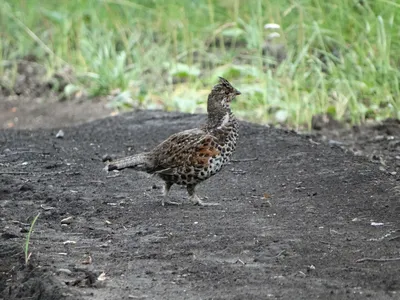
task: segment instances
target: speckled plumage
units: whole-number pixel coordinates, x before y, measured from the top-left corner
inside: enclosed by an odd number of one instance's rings
[[[165,182],[164,196],[166,197],[170,188],[173,184],[186,185],[191,200],[194,204],[203,205],[213,205],[216,203],[206,203],[202,202],[195,192],[196,185],[214,175],[229,161],[236,147],[236,143],[238,136],[238,123],[230,108],[230,103],[240,92],[233,87],[226,79],[220,78],[220,82],[212,90],[208,97],[207,111],[208,115],[207,123],[199,128],[184,131],[174,134],[157,146],[151,151],[119,159],[108,164],[106,168],[107,171],[118,170],[126,168],[133,168],[157,175]],[[166,202],[172,204],[179,204],[172,202]],[[164,198],[162,204],[165,204]]]

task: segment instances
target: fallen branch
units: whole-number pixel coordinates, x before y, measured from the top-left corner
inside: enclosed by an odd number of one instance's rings
[[[367,262],[369,261],[374,262],[387,262],[396,261],[400,261],[400,257],[390,258],[370,258],[366,257],[368,258],[363,258],[356,260],[356,263]]]

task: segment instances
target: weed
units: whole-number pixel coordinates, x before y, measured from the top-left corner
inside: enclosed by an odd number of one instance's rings
[[[31,236],[36,222],[40,215],[40,213],[38,213],[33,220],[31,224],[25,240],[24,249],[25,261],[25,265],[28,265],[32,252],[29,251],[30,241]]]

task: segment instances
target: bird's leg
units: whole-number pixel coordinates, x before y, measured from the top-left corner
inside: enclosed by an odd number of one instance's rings
[[[178,202],[174,202],[172,201],[166,200],[168,196],[168,194],[173,183],[167,182],[164,183],[163,189],[162,206],[165,206],[165,204],[170,205],[180,205],[182,204]]]
[[[195,185],[187,185],[187,190],[190,197],[190,201],[195,205],[204,206],[216,206],[220,205],[219,203],[203,202],[198,196],[195,191]]]

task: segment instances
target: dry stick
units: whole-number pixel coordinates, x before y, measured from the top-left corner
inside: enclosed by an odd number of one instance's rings
[[[356,263],[367,262],[367,261],[376,262],[387,262],[396,261],[400,261],[400,257],[390,258],[370,258],[366,257],[368,258],[363,258],[356,260]]]
[[[253,157],[255,158],[240,159],[232,159],[231,162],[245,162],[254,161],[258,160],[258,157]]]
[[[281,250],[278,254],[273,257],[274,258],[278,258],[279,257],[287,251],[285,250]]]
[[[393,237],[388,239],[388,241],[394,241],[392,240],[400,239],[400,236],[395,236]]]

